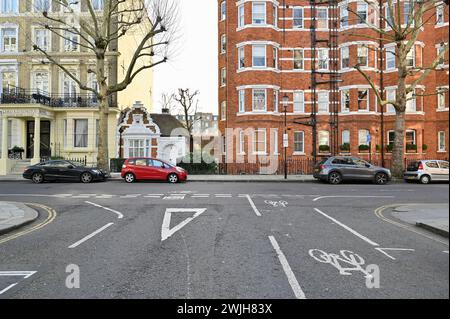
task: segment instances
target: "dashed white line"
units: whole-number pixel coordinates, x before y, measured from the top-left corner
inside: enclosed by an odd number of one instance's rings
[[[248,200],[253,210],[258,217],[259,217],[263,216],[261,214],[254,203],[250,196],[251,195],[246,195],[246,197]]]
[[[283,252],[282,252],[280,247],[276,240],[273,236],[269,236],[269,239],[271,243],[277,254],[279,260],[288,279],[290,285],[293,291],[296,298],[299,299],[306,299],[305,293],[304,293],[289,264],[286,257]]]
[[[356,236],[373,246],[379,246],[379,244],[378,244],[359,233],[348,226],[340,222],[334,218],[326,214],[320,210],[316,208],[314,208],[314,210],[322,215],[327,218],[331,220],[338,225],[347,230]]]
[[[85,203],[92,205],[96,207],[101,208],[103,209],[114,213],[117,214],[119,219],[121,219],[125,216],[123,214],[113,209],[97,204],[93,203],[89,201],[85,201]]]
[[[336,196],[321,196],[314,199],[313,200],[314,202],[318,201],[322,199],[329,198],[396,198],[393,196],[342,196],[338,195]]]
[[[109,223],[104,226],[100,228],[92,233],[85,237],[73,244],[68,247],[70,249],[78,247],[80,245],[98,234],[114,224],[115,223]]]

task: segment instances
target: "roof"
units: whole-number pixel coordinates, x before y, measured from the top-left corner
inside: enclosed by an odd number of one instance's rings
[[[173,130],[177,129],[183,129],[184,127],[182,123],[173,116],[169,114],[151,114],[151,118],[152,118],[154,123],[158,125],[161,131],[161,136],[171,136]],[[183,136],[188,136],[188,132],[184,132]]]

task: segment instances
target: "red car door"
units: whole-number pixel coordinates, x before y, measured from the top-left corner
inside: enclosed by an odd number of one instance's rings
[[[153,178],[157,180],[165,180],[167,177],[167,171],[166,171],[164,163],[158,160],[152,160],[152,170]]]
[[[149,179],[151,175],[151,167],[148,166],[148,160],[146,159],[136,159],[135,162],[133,169],[134,173],[135,171],[136,179],[141,180]]]

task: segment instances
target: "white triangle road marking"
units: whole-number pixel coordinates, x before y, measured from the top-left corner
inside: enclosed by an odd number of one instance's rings
[[[161,234],[161,241],[164,241],[170,237],[175,233],[184,227],[193,220],[198,217],[202,214],[208,209],[204,208],[195,208],[191,209],[187,208],[168,208],[165,213],[162,225]],[[171,217],[173,213],[194,213],[193,216],[186,219],[182,222],[175,226],[171,230],[170,227]]]

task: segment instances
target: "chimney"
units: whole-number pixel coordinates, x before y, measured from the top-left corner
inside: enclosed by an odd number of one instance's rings
[[[169,108],[162,108],[162,114],[170,114],[170,112]]]

